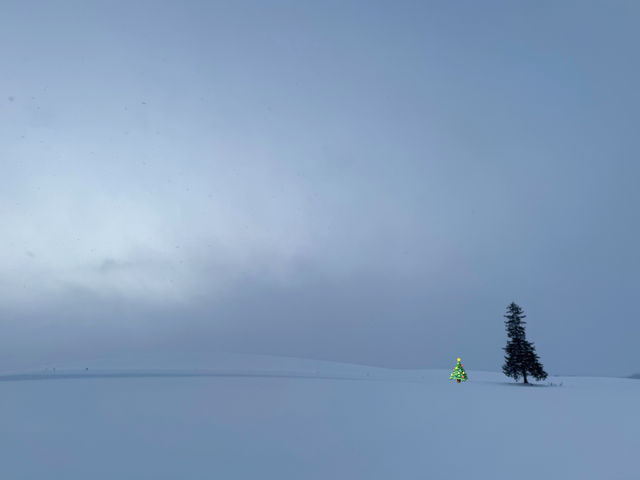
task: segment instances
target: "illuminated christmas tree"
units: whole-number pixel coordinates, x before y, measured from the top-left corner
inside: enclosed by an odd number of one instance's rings
[[[466,373],[461,362],[461,358],[457,358],[457,363],[455,367],[450,376],[450,379],[456,379],[459,384],[462,381],[466,381],[468,378]]]

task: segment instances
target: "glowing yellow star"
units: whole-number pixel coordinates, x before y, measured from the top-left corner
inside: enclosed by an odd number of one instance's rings
[[[459,362],[462,360],[459,358],[457,358],[457,361]]]

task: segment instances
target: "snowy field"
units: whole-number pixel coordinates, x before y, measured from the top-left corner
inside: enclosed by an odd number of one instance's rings
[[[86,368],[6,373],[0,376],[0,471],[5,479],[224,479],[436,479],[536,479],[640,479],[636,456],[640,450],[640,380],[574,377],[554,377],[546,380],[562,386],[525,386],[513,384],[498,373],[467,371],[471,380],[460,385],[448,380],[449,370],[402,371],[297,359],[222,354],[204,367],[196,361],[160,368],[138,361],[134,367],[95,362]]]

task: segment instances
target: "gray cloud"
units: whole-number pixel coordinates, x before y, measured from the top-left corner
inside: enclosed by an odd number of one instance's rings
[[[151,355],[221,349],[306,356],[394,366],[446,366],[459,355],[478,368],[498,369],[504,341],[502,314],[507,302],[518,301],[530,316],[529,332],[550,372],[630,374],[638,335],[631,299],[636,288],[638,226],[633,221],[638,202],[635,126],[638,69],[633,50],[635,5],[621,16],[598,4],[557,6],[415,5],[400,9],[373,3],[365,16],[359,3],[253,6],[193,1],[179,7],[152,3],[70,4],[61,9],[42,1],[38,16],[19,4],[0,6],[0,54],[4,60],[0,114],[0,297],[2,365],[9,368],[83,358],[96,353],[147,352]]]

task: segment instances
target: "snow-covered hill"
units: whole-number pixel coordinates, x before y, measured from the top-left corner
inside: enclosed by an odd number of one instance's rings
[[[128,366],[94,362],[78,367],[0,374],[0,466],[3,478],[20,479],[280,479],[520,479],[640,479],[635,456],[640,449],[640,382],[631,379],[554,377],[544,386],[524,386],[511,383],[500,374],[468,370],[470,381],[458,385],[448,380],[449,370],[394,370],[300,359],[224,354],[197,366],[197,358],[172,366],[139,362]]]

